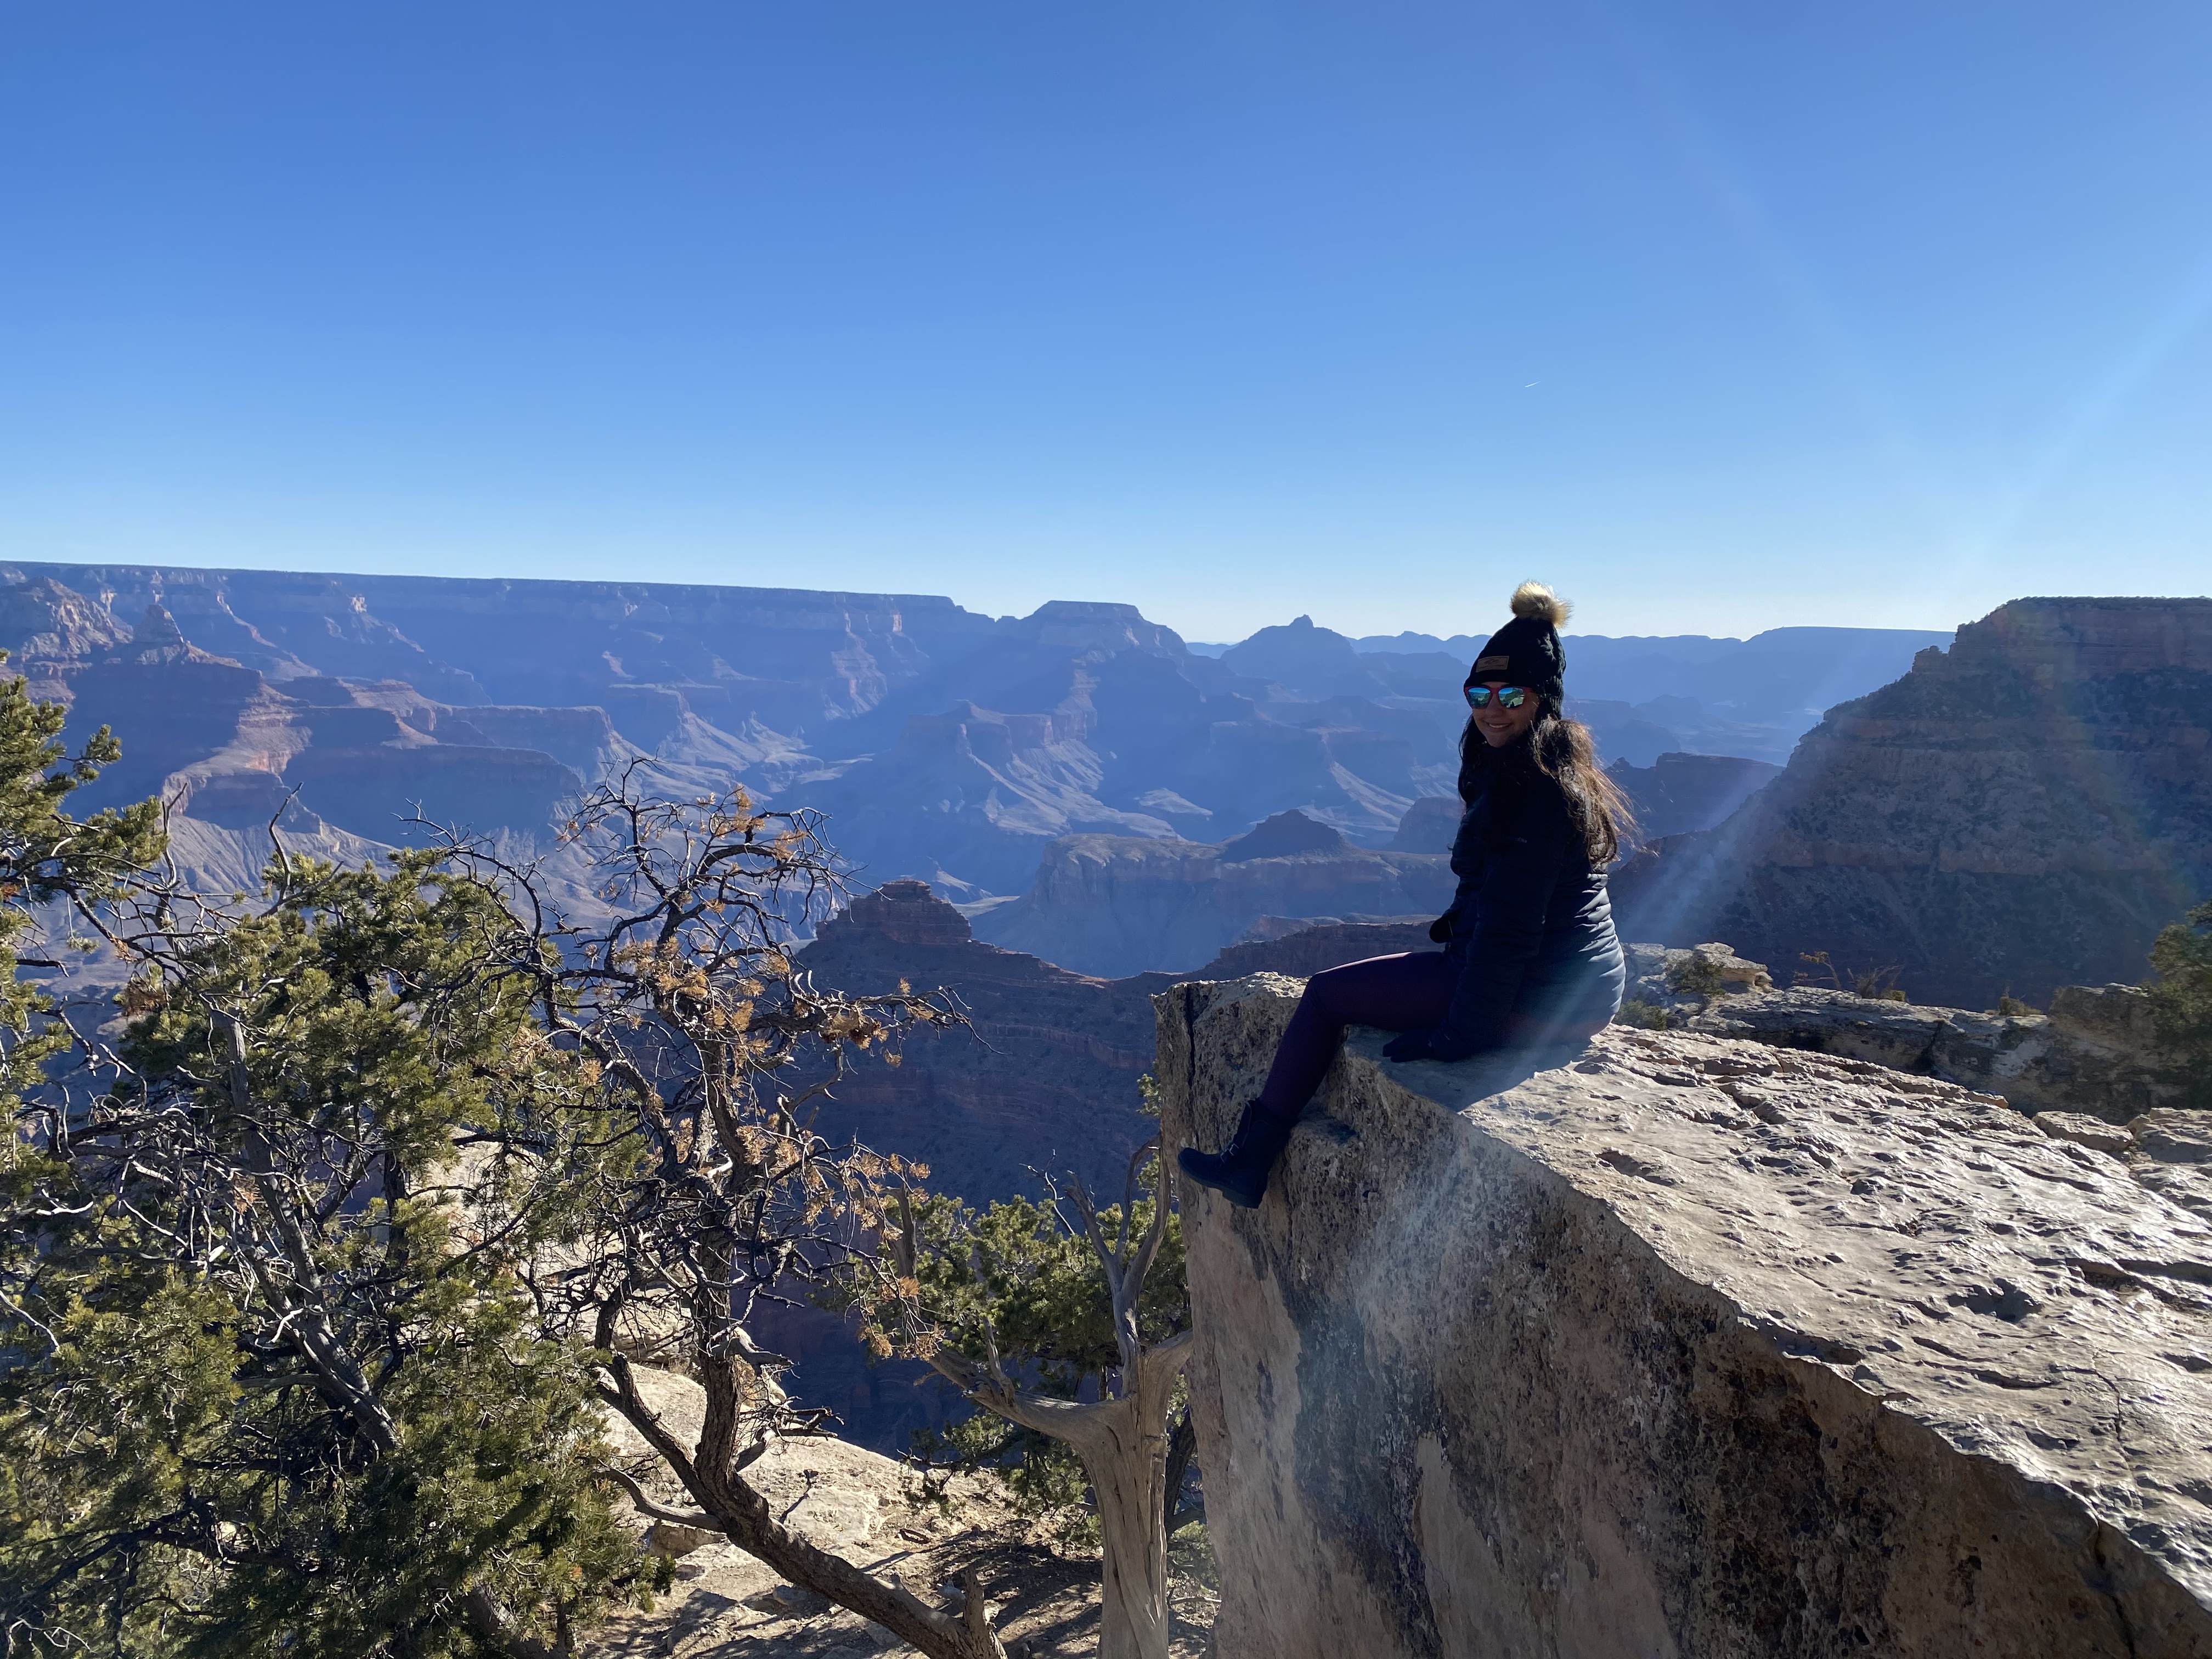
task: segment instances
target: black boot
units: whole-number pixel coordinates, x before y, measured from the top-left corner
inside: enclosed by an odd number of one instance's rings
[[[1184,1147],[1178,1153],[1178,1165],[1186,1176],[1202,1185],[1220,1192],[1238,1207],[1255,1208],[1261,1205],[1273,1167],[1286,1143],[1296,1119],[1273,1115],[1255,1099],[1248,1104],[1230,1144],[1218,1155]]]

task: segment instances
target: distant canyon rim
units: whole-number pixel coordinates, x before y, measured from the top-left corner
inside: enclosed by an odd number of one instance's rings
[[[1272,916],[1290,921],[1433,915],[1446,897],[1461,682],[1477,634],[1348,638],[1301,618],[1200,653],[1126,605],[1054,602],[1025,617],[982,617],[941,598],[774,589],[21,563],[0,567],[0,641],[36,693],[69,703],[72,734],[109,724],[125,750],[84,804],[170,798],[177,856],[192,878],[228,890],[252,884],[273,819],[291,846],[347,862],[419,834],[412,813],[551,857],[564,801],[634,763],[649,765],[652,787],[687,795],[740,787],[764,804],[818,810],[859,890],[915,878],[967,911],[977,936],[1095,976],[1194,969]],[[2140,974],[2149,938],[2212,885],[2212,599],[2020,599],[1958,633],[1784,628],[1746,641],[1568,635],[1570,711],[1588,723],[1643,826],[1615,887],[1629,935],[1672,945],[1722,938],[1790,973],[1804,956],[1894,973],[1908,995],[1963,1007]]]

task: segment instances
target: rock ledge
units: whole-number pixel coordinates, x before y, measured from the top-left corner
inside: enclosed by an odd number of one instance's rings
[[[1700,1036],[1613,1030],[1553,1069],[1382,1065],[1378,1033],[1357,1033],[1298,1131],[1265,1206],[1248,1213],[1193,1194],[1185,1223],[1201,1346],[1192,1376],[1213,1534],[1227,1589],[1217,1633],[1221,1656],[1443,1654],[2032,1656],[2212,1653],[2212,1227],[2136,1181],[2118,1158],[2044,1133],[1994,1097],[1855,1060]],[[1156,1000],[1169,1133],[1218,1146],[1259,1080],[1299,986],[1261,976],[1177,987]]]

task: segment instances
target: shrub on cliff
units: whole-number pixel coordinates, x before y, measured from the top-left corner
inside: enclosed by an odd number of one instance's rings
[[[263,908],[240,916],[199,909],[173,893],[167,919],[133,903],[110,927],[139,968],[122,993],[127,1023],[113,1077],[77,1074],[21,1108],[8,1181],[9,1340],[25,1358],[0,1391],[0,1442],[12,1470],[0,1585],[20,1648],[93,1643],[121,1653],[354,1655],[548,1650],[607,1601],[665,1579],[613,1520],[589,1356],[582,1342],[545,1340],[515,1262],[559,1226],[550,1205],[489,1230],[482,1220],[494,1165],[465,1162],[459,1149],[520,1125],[598,1175],[629,1154],[592,1144],[598,1124],[576,1110],[578,1060],[538,1041],[528,997],[484,971],[514,921],[489,890],[412,853],[380,873],[277,860]]]
[[[885,1194],[921,1172],[813,1134],[779,1074],[803,1048],[831,1057],[826,1084],[913,1023],[958,1023],[939,998],[842,996],[791,970],[791,922],[834,889],[835,870],[810,815],[760,813],[740,796],[670,803],[633,793],[629,777],[585,801],[566,836],[600,904],[592,925],[572,924],[543,902],[537,877],[462,839],[353,872],[278,855],[255,906],[209,904],[155,871],[83,864],[83,849],[114,842],[144,862],[151,813],[76,832],[43,820],[21,836],[20,881],[73,896],[130,969],[119,1047],[76,1041],[82,1066],[19,1097],[0,1197],[0,1626],[12,1652],[560,1655],[606,1606],[668,1579],[615,1518],[617,1487],[655,1518],[724,1534],[793,1579],[877,1620],[936,1659],[1000,1659],[979,1596],[956,1619],[788,1531],[745,1472],[775,1437],[815,1426],[787,1401],[744,1323],[757,1298],[815,1273],[884,1226]],[[642,1328],[680,1350],[708,1394],[697,1443],[678,1443],[646,1404],[617,1339]],[[599,1432],[604,1410],[626,1418],[696,1507],[654,1504]],[[26,1034],[50,1062],[72,1038],[25,1015]]]
[[[848,1281],[872,1347],[927,1361],[981,1410],[938,1443],[956,1467],[1000,1466],[1023,1505],[1038,1510],[1088,1497],[1095,1510],[1103,1565],[1100,1659],[1166,1659],[1170,1636],[1167,1543],[1194,1441],[1179,1378],[1192,1334],[1180,1228],[1163,1183],[1164,1144],[1157,1136],[1133,1156],[1121,1204],[1100,1209],[1074,1178],[1064,1191],[1048,1181],[1044,1202],[1015,1198],[976,1212],[948,1199],[900,1202],[891,1252],[896,1273],[860,1272]],[[1171,1434],[1168,1424],[1180,1406],[1183,1421]]]
[[[2212,1109],[2212,901],[2189,910],[2185,920],[2163,928],[2152,947],[2151,962],[2158,977],[2145,988],[2151,1000],[2162,1062],[2168,1079],[2182,1091],[2180,1105]]]
[[[1069,1400],[1105,1396],[1120,1361],[1109,1298],[1088,1238],[1069,1228],[1058,1206],[1019,1198],[994,1203],[978,1215],[943,1197],[928,1200],[918,1218],[924,1292],[939,1307],[962,1306],[970,1324],[992,1317],[1005,1361],[1042,1393]],[[1020,1512],[1039,1516],[1091,1503],[1088,1476],[1069,1443],[984,1412],[940,1430],[923,1429],[914,1437],[929,1496],[937,1497],[945,1474],[988,1470],[1003,1478]],[[1188,1321],[1180,1218],[1170,1211],[1166,1239],[1141,1297],[1140,1327],[1148,1340],[1158,1340]],[[1164,1487],[1163,1521],[1169,1535],[1203,1517],[1203,1504],[1183,1491],[1195,1440],[1187,1405],[1176,1410]],[[1133,1225],[1139,1235],[1151,1224],[1152,1201],[1139,1199],[1134,1206]],[[1118,1205],[1098,1213],[1103,1232],[1117,1235],[1122,1214]],[[1095,1510],[1087,1530],[1097,1532]]]

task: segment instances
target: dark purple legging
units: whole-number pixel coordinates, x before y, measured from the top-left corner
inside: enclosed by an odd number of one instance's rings
[[[1302,1112],[1333,1063],[1345,1027],[1356,1024],[1395,1032],[1431,1029],[1443,1023],[1460,977],[1461,963],[1440,951],[1381,956],[1328,969],[1310,978],[1278,1047],[1258,1102],[1269,1115],[1295,1117]],[[1516,1021],[1509,1034],[1514,1047],[1579,1042],[1595,1033],[1597,1024],[1556,1025]]]

